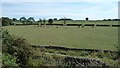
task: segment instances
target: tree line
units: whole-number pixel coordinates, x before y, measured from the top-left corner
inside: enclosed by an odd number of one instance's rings
[[[17,23],[15,22],[19,22],[25,25],[30,24],[30,25],[33,24],[33,25],[36,24],[46,24],[48,21],[48,24],[51,24],[49,25],[53,24],[53,21],[62,21],[60,20],[64,21],[64,24],[66,24],[66,21],[70,20],[73,21],[73,19],[67,18],[62,18],[58,20],[57,18],[51,19],[51,18],[47,20],[43,19],[38,19],[40,20],[35,21],[34,17],[29,17],[28,19],[24,17],[22,17],[18,20],[17,18],[13,18],[11,19],[8,17],[1,17],[0,20],[2,26],[13,25]],[[104,19],[101,21],[120,21],[120,19]],[[84,19],[87,21],[89,21],[89,18],[87,17]]]
[[[18,21],[17,18],[13,18],[11,19],[8,17],[1,17],[0,20],[2,26],[13,25],[17,22],[19,22],[25,25],[28,24],[39,24],[37,23],[45,24],[48,20],[48,24],[52,24],[54,19],[47,19],[49,20],[42,19],[44,20],[40,19],[36,21],[35,20],[33,17],[29,17],[28,19],[24,17],[21,17]],[[15,23],[14,24],[14,22],[15,22]]]

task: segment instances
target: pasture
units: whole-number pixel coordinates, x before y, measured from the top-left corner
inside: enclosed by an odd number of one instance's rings
[[[98,24],[102,25],[100,24],[105,25],[118,25],[118,21],[91,21],[93,20],[89,21],[85,21],[75,20],[73,21],[67,21],[67,24]],[[54,23],[59,23],[60,24],[64,22],[62,21],[54,21]]]
[[[78,28],[77,26],[71,27],[73,26],[65,26],[67,27],[59,26],[57,29],[56,26],[49,27],[45,26],[47,27],[35,27],[32,25],[27,26],[29,25],[25,26],[5,26],[1,28],[7,29],[10,33],[11,34],[17,36],[23,37],[23,38],[27,39],[27,40],[30,44],[37,45],[51,45],[60,46],[76,48],[86,48],[91,49],[112,50],[116,50],[115,46],[113,45],[118,45],[118,29],[117,27],[111,28],[113,27],[98,27],[94,28],[85,26],[84,28]],[[114,24],[117,24],[117,22],[114,22]],[[102,23],[102,24],[106,24],[106,23]],[[108,21],[107,23],[108,24]]]

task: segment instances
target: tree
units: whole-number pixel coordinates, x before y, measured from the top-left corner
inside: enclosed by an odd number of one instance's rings
[[[66,19],[64,19],[64,24],[66,24]]]
[[[43,23],[45,26],[46,21],[47,20],[43,19]]]
[[[73,21],[73,19],[67,18],[63,18],[58,20],[64,20]]]
[[[54,20],[57,20],[57,18],[54,18]]]
[[[66,22],[67,18],[66,17],[62,20],[64,21],[63,24],[64,22],[63,26],[66,26]]]
[[[90,20],[88,19],[90,18],[86,17],[86,21]]]
[[[19,21],[26,25],[27,19],[25,17],[21,17]]]
[[[118,19],[114,19],[111,21],[118,21]]]
[[[106,19],[103,19],[103,21],[106,21]]]
[[[15,18],[12,19],[12,20],[14,24],[15,26],[17,21],[19,21]]]
[[[42,19],[40,19],[36,22],[42,22]]]
[[[39,23],[39,27],[42,23],[42,19],[40,19],[37,21]]]
[[[48,22],[51,26],[53,22],[53,19],[49,19]]]
[[[27,20],[28,23],[29,21],[29,24],[33,24],[35,21],[33,17],[29,17]]]
[[[12,21],[14,22],[19,21],[15,18],[13,18]]]
[[[111,21],[111,19],[106,19],[109,21]]]
[[[7,17],[3,17],[1,18],[2,22],[1,20],[2,23],[2,26],[12,25],[12,20]]]

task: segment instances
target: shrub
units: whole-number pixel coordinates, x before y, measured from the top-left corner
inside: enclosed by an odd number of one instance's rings
[[[88,56],[89,54],[89,53],[85,51],[81,51],[80,54],[82,56]]]
[[[95,55],[99,57],[97,58],[101,58],[105,57],[104,53],[101,51],[97,52],[97,55]]]
[[[13,21],[9,18],[7,17],[3,17],[1,18],[2,26],[6,26],[11,24],[12,22]]]
[[[3,63],[2,63],[4,68],[4,66],[18,66],[18,63],[17,65],[16,60],[17,58],[7,53],[3,53],[2,55],[2,59]]]
[[[120,45],[116,46],[117,45],[114,45],[116,48],[118,52],[118,56],[120,59]]]
[[[32,55],[32,51],[33,51],[29,43],[23,38],[19,37],[15,37],[9,34],[7,30],[3,30],[3,28],[0,32],[2,32],[2,45],[3,43],[2,47],[2,51],[3,53],[7,53],[11,55],[16,57],[17,58],[16,62],[18,62],[16,63],[21,65],[19,66],[25,66],[30,65],[28,63],[29,57],[33,56]]]

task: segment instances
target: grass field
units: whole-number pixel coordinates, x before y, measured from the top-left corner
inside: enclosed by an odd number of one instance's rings
[[[67,30],[66,28],[61,26],[57,28],[55,28],[55,26],[49,28],[45,27],[41,27],[27,26],[7,26],[3,27],[3,28],[8,30],[12,35],[24,37],[26,39],[27,39],[30,44],[41,45],[53,45],[69,47],[81,48],[85,48],[100,49],[115,50],[115,46],[113,45],[118,45],[118,28],[104,27],[98,27],[94,28],[90,27],[79,28],[75,27],[67,27]]]
[[[118,21],[85,21],[76,20],[72,21],[66,21],[67,24],[94,24],[105,25],[103,24],[108,25],[118,25]],[[63,21],[55,21],[52,23],[57,24],[63,24],[65,22]],[[20,22],[12,22],[18,24],[23,24]],[[47,20],[46,23],[48,23]]]
[[[77,20],[73,21],[68,21],[65,23],[70,24],[72,23],[73,24],[101,24],[114,25],[118,25],[118,21],[84,21]],[[54,21],[54,23],[63,23],[63,21]]]

